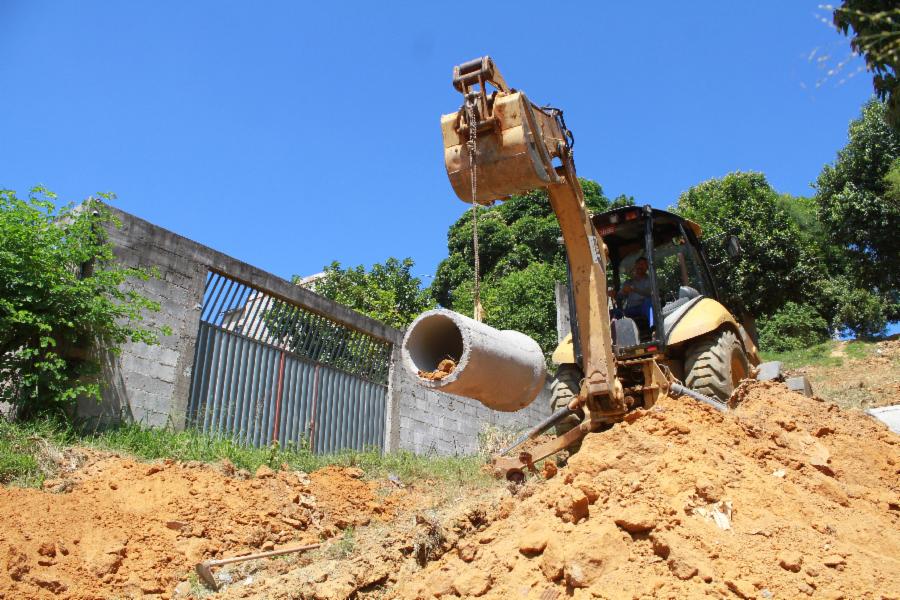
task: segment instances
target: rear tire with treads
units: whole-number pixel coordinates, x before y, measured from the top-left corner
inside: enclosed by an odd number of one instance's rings
[[[556,375],[551,385],[551,413],[568,405],[578,395],[583,377],[580,368],[573,364],[563,364],[558,367]],[[555,433],[558,438],[581,423],[581,418],[576,415],[571,415],[555,425]],[[580,449],[581,440],[567,447],[570,456]]]
[[[685,386],[705,395],[727,402],[740,380],[749,376],[750,368],[749,362],[742,345],[733,331],[725,329],[699,339],[688,347],[685,356]]]

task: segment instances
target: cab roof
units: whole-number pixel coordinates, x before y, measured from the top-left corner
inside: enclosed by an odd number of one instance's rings
[[[596,229],[603,235],[602,229],[612,224],[623,223],[637,219],[642,218],[647,211],[651,213],[655,224],[676,224],[681,223],[690,228],[698,239],[701,237],[702,229],[697,223],[673,213],[646,205],[647,206],[625,206],[592,215],[592,221]]]

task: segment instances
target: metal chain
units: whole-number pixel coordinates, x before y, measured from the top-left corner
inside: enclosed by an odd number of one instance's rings
[[[469,129],[469,139],[467,145],[469,153],[471,169],[471,187],[472,209],[474,266],[473,311],[473,317],[477,322],[482,322],[483,314],[480,298],[480,264],[478,230],[478,210],[479,206],[476,200],[477,196],[477,169],[476,165],[477,139],[477,119],[474,99],[468,99],[465,108]]]

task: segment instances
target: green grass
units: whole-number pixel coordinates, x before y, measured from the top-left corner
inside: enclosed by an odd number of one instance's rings
[[[78,431],[70,425],[50,420],[43,420],[12,424],[0,418],[0,483],[13,483],[23,485],[40,485],[44,476],[51,475],[52,467],[42,455],[42,449],[80,446],[124,453],[142,460],[168,459],[214,463],[227,459],[238,468],[254,472],[263,464],[277,470],[284,463],[291,469],[309,472],[331,465],[360,468],[370,477],[385,477],[391,473],[405,483],[420,480],[435,480],[454,484],[487,485],[492,479],[482,471],[483,457],[463,457],[419,456],[406,451],[383,454],[376,449],[361,451],[348,450],[332,454],[315,454],[304,447],[280,448],[276,445],[262,448],[243,446],[227,438],[204,435],[194,430],[179,432],[162,429],[146,429],[136,425],[122,425],[102,431],[85,433]]]
[[[328,547],[326,552],[329,557],[337,560],[344,559],[352,554],[356,544],[355,535],[355,529],[352,527],[347,527],[342,533],[340,540],[336,543]]]
[[[779,361],[783,363],[784,368],[791,369],[806,366],[839,366],[842,362],[841,358],[829,356],[837,343],[830,341],[821,344],[797,350],[781,352],[762,352],[761,357],[763,361]]]
[[[846,357],[831,356],[831,353],[842,343],[834,340],[799,350],[783,352],[761,352],[763,361],[781,361],[785,369],[794,369],[805,366],[834,367],[841,366],[847,358],[854,359],[861,359],[874,353],[874,342],[855,340],[847,342],[843,349]]]
[[[848,357],[858,360],[863,359],[873,354],[875,350],[875,343],[864,341],[855,340],[848,342],[844,349]]]
[[[0,483],[15,483],[21,485],[39,485],[42,479],[40,468],[35,458],[33,449],[27,440],[22,440],[19,436],[13,435],[7,436],[5,429],[0,433]]]
[[[40,487],[46,477],[54,472],[54,463],[51,456],[55,449],[73,441],[70,428],[57,426],[54,422],[41,420],[24,423],[12,423],[0,417],[0,484],[10,484],[26,487]]]

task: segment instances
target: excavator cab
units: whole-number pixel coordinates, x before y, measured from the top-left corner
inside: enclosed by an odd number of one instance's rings
[[[624,207],[593,215],[591,221],[606,248],[609,263],[606,269],[612,342],[616,360],[622,365],[651,358],[669,369],[674,376],[712,397],[727,400],[737,383],[748,375],[753,365],[760,364],[757,348],[746,327],[722,304],[700,241],[701,231],[699,225],[681,216],[649,206]],[[572,371],[579,375],[578,323],[576,315],[571,314],[572,335],[566,336],[553,354],[553,362],[560,366],[558,373]]]
[[[592,219],[595,227],[607,246],[610,260],[607,272],[614,343],[618,357],[624,358],[664,352],[667,345],[667,335],[687,308],[704,297],[719,300],[699,239],[700,227],[695,223],[674,214],[647,206],[641,207],[629,206],[595,215]]]

